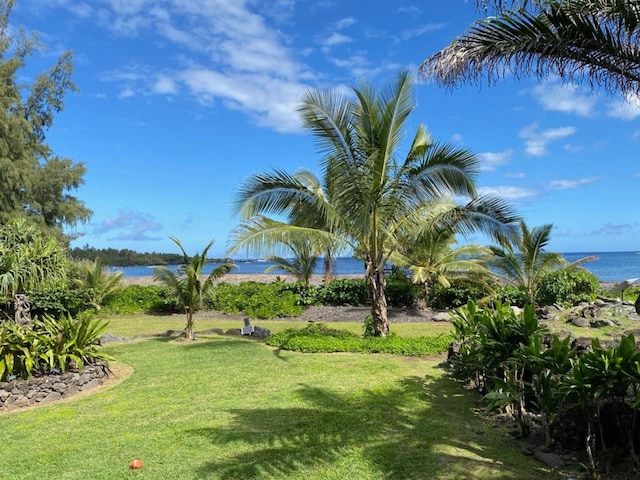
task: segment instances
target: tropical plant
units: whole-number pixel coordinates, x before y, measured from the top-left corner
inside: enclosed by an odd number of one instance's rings
[[[488,262],[488,257],[491,253],[488,247],[472,244],[454,247],[457,241],[450,228],[435,228],[426,231],[418,238],[403,242],[403,254],[393,258],[394,262],[406,266],[411,270],[413,282],[423,286],[425,303],[429,305],[434,292],[435,285],[438,284],[445,288],[451,287],[451,281],[461,279],[466,280],[468,284],[478,283],[486,289],[492,276]]]
[[[302,169],[292,175],[280,170],[253,175],[244,182],[239,189],[235,209],[243,218],[241,225],[234,231],[230,255],[244,246],[259,255],[278,246],[292,247],[305,245],[311,255],[324,255],[324,283],[328,284],[333,280],[332,265],[334,256],[345,248],[345,243],[341,236],[335,234],[340,228],[341,217],[335,212],[334,197],[331,179],[325,174],[323,181],[310,171]],[[287,223],[267,217],[263,213],[272,213],[288,218]]]
[[[469,81],[474,82],[486,75],[490,82],[505,77],[507,72],[520,76],[534,75],[541,79],[554,75],[568,82],[586,83],[592,87],[601,87],[609,91],[618,91],[624,94],[640,94],[640,52],[638,40],[640,31],[640,10],[636,2],[616,0],[476,0],[477,5],[496,7],[496,13],[471,25],[466,32],[441,51],[426,59],[420,69],[423,76],[435,79],[443,85],[450,86]]]
[[[29,223],[23,218],[17,218],[0,227],[0,294],[8,303],[18,295],[31,290],[45,290],[64,286],[69,263],[66,255],[66,251],[55,237],[46,235],[41,228]]]
[[[288,244],[290,251],[294,254],[294,258],[290,259],[277,256],[268,256],[267,259],[276,263],[268,267],[264,272],[267,273],[276,270],[281,270],[286,272],[295,276],[296,280],[305,284],[309,284],[312,275],[316,266],[318,258],[315,254],[314,248],[308,238],[301,239],[292,239]]]
[[[97,257],[93,262],[86,260],[78,263],[78,276],[75,280],[76,285],[80,288],[84,289],[89,293],[91,306],[99,311],[102,303],[107,296],[115,291],[120,285],[120,281],[123,274],[121,271],[114,274],[109,274],[103,266],[101,257]]]
[[[524,288],[531,303],[535,304],[540,285],[546,275],[559,270],[573,268],[582,263],[593,260],[597,257],[591,256],[582,258],[570,263],[559,253],[545,251],[550,239],[553,224],[548,224],[530,229],[525,222],[520,221],[520,235],[504,239],[498,247],[490,247],[493,255],[492,264],[507,281]]]
[[[213,243],[213,239],[204,249],[202,254],[196,253],[193,257],[189,257],[179,239],[172,236],[171,239],[181,250],[183,261],[177,273],[166,267],[155,267],[154,272],[154,279],[170,288],[182,307],[187,317],[187,321],[185,329],[185,338],[189,341],[193,339],[194,313],[201,307],[203,300],[208,294],[214,285],[214,281],[226,275],[235,265],[227,263],[218,266],[203,280],[203,269],[207,262],[207,254]]]
[[[387,309],[385,268],[389,259],[398,248],[401,233],[412,224],[419,225],[438,199],[458,197],[471,200],[465,205],[451,209],[450,216],[459,215],[464,208],[473,208],[484,213],[480,221],[467,224],[468,229],[477,228],[493,233],[505,231],[513,216],[509,208],[499,199],[477,196],[473,180],[478,170],[477,157],[468,151],[433,143],[424,126],[419,126],[407,151],[403,156],[400,151],[409,115],[413,108],[413,81],[408,73],[402,72],[391,87],[380,92],[367,85],[353,89],[355,99],[332,92],[314,91],[306,93],[300,110],[304,126],[316,136],[320,151],[324,156],[321,163],[326,184],[331,186],[331,201],[323,204],[326,209],[314,208],[307,213],[311,217],[321,210],[324,216],[321,224],[305,223],[309,227],[272,226],[269,235],[289,235],[292,229],[307,235],[319,244],[330,245],[346,244],[358,256],[364,259],[366,277],[369,287],[375,335],[386,336],[389,331]],[[280,215],[290,213],[296,201],[288,190],[282,191],[279,184],[269,182],[273,175],[254,175],[241,187],[238,199],[239,211],[249,214],[263,213]],[[249,235],[237,237],[237,243],[262,242],[267,235],[256,229]],[[252,188],[257,184],[265,184],[263,189]]]

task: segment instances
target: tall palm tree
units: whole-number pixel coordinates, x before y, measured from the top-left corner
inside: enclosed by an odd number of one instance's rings
[[[398,247],[403,226],[420,221],[426,205],[441,197],[470,198],[482,205],[485,199],[476,198],[474,177],[478,170],[478,160],[471,152],[448,145],[434,145],[424,126],[419,126],[408,149],[403,155],[400,151],[404,139],[407,120],[414,107],[412,77],[403,71],[390,87],[380,92],[366,85],[353,89],[355,99],[329,91],[310,91],[305,95],[300,110],[304,126],[314,134],[323,157],[321,163],[326,183],[331,186],[331,201],[325,212],[325,226],[307,229],[315,238],[347,243],[351,250],[362,255],[365,263],[365,276],[370,286],[371,310],[376,335],[385,336],[389,330],[387,313],[385,265]],[[277,184],[255,196],[246,194],[253,189],[242,187],[238,200],[244,211],[279,215],[292,211],[291,192],[279,190]],[[488,230],[503,229],[512,218],[511,210],[503,203],[492,200],[484,203],[493,207],[492,212],[480,225]],[[254,176],[246,184],[260,183],[270,176]]]
[[[596,259],[594,256],[584,257],[570,263],[559,253],[549,252],[545,250],[550,240],[550,236],[553,225],[547,224],[530,229],[522,220],[520,226],[520,234],[507,241],[503,241],[500,247],[490,247],[494,256],[493,265],[508,281],[524,287],[531,303],[535,304],[536,299],[540,284],[543,277],[557,270],[572,268],[582,263]]]
[[[324,255],[324,284],[332,282],[332,262],[335,255],[345,248],[345,243],[338,237],[333,235],[338,228],[338,223],[341,219],[336,213],[332,201],[331,179],[326,177],[322,180],[310,171],[302,169],[292,175],[277,169],[272,172],[253,175],[240,186],[234,207],[244,220],[233,232],[231,242],[230,255],[245,247],[260,256],[279,246],[289,247],[294,244],[313,243],[314,256]],[[286,217],[286,222],[276,220],[262,215],[264,211]]]
[[[214,243],[213,239],[204,249],[202,254],[196,253],[193,257],[189,257],[179,239],[172,236],[171,239],[180,249],[184,260],[177,273],[166,267],[154,267],[154,279],[169,287],[176,296],[187,317],[187,321],[185,329],[185,338],[189,341],[193,339],[194,313],[200,308],[204,298],[214,285],[214,281],[226,275],[235,265],[228,263],[217,266],[205,279],[202,271],[207,262],[207,253]]]
[[[533,75],[543,79],[552,74],[570,82],[584,82],[592,87],[601,87],[609,91],[618,91],[624,94],[640,94],[640,5],[637,1],[617,0],[548,0],[528,1],[476,0],[477,4],[497,7],[496,15],[477,21],[447,47],[426,59],[420,68],[422,76],[432,78],[444,85],[451,86],[466,82],[476,82],[486,75],[491,83],[511,72],[518,76]]]

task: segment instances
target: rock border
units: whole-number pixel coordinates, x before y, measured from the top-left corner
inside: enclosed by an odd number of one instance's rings
[[[20,379],[7,382],[0,382],[0,413],[12,411],[28,407],[46,404],[68,398],[82,392],[93,389],[104,384],[110,375],[109,364],[105,363],[86,366],[83,370],[68,372],[57,375],[49,375],[27,379]]]

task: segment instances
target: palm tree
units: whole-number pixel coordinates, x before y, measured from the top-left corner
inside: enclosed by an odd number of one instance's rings
[[[184,261],[176,273],[166,267],[154,267],[154,279],[169,287],[177,298],[187,317],[187,323],[185,329],[185,337],[188,341],[193,339],[194,314],[201,306],[203,300],[210,291],[214,285],[214,281],[226,275],[235,265],[228,263],[217,266],[204,280],[202,271],[207,262],[207,253],[214,243],[213,239],[204,249],[202,254],[196,253],[193,257],[189,257],[179,239],[172,236],[171,240],[180,248]]]
[[[122,271],[114,274],[109,274],[105,271],[101,258],[97,257],[93,262],[85,260],[78,263],[79,278],[75,279],[75,284],[81,288],[85,288],[89,292],[91,305],[97,310],[101,309],[101,304],[105,297],[117,289],[120,285],[120,281],[123,275]]]
[[[489,266],[488,260],[491,250],[487,247],[475,244],[468,244],[455,247],[457,240],[449,229],[433,229],[416,240],[410,241],[405,244],[406,249],[401,258],[391,259],[396,263],[406,266],[411,270],[413,282],[423,286],[426,305],[428,306],[436,283],[446,288],[451,287],[451,281],[455,279],[463,279],[488,285],[488,281],[492,276]]]
[[[315,254],[314,248],[309,238],[303,239],[295,239],[286,244],[294,256],[293,260],[277,256],[268,256],[267,259],[276,263],[265,270],[265,274],[274,270],[282,270],[294,276],[299,281],[308,285],[317,263],[318,258]]]
[[[324,154],[321,164],[326,184],[331,186],[331,200],[324,210],[324,224],[311,227],[292,227],[298,232],[306,231],[316,241],[346,243],[352,251],[362,255],[365,263],[365,276],[370,286],[371,306],[375,335],[385,336],[389,330],[387,312],[385,266],[398,247],[403,226],[420,221],[426,205],[441,197],[471,198],[480,205],[484,203],[493,207],[492,216],[487,216],[480,225],[488,230],[503,229],[512,218],[511,211],[501,202],[477,198],[473,180],[478,168],[477,157],[470,152],[447,145],[434,145],[424,126],[419,126],[407,152],[402,156],[400,149],[405,133],[407,119],[413,108],[413,81],[408,73],[402,72],[391,87],[381,93],[366,85],[353,89],[355,100],[334,92],[310,91],[305,96],[300,110],[304,126],[314,134],[318,142],[320,152]],[[275,185],[259,190],[259,195],[251,196],[252,188],[241,188],[238,201],[245,212],[280,215],[293,211],[291,193],[281,190]],[[253,176],[246,184],[264,183],[271,176]],[[286,235],[285,230],[275,227],[270,235]]]
[[[584,257],[573,262],[569,263],[561,254],[545,251],[550,239],[550,235],[553,225],[547,224],[531,229],[522,220],[520,226],[520,234],[509,241],[504,241],[500,247],[490,247],[494,256],[493,265],[508,281],[524,287],[531,303],[535,303],[541,280],[548,274],[558,270],[572,268],[582,263],[596,259],[594,256]]]
[[[637,2],[616,0],[565,0],[527,1],[477,0],[476,4],[496,6],[497,14],[476,22],[448,46],[425,60],[420,69],[424,78],[433,78],[443,85],[452,86],[466,82],[476,82],[485,74],[491,83],[511,72],[518,76],[534,75],[542,79],[554,74],[569,82],[584,82],[593,87],[630,94],[640,94],[640,7]],[[508,3],[512,9],[504,8]]]
[[[262,174],[253,175],[240,186],[235,204],[235,211],[244,219],[232,235],[230,255],[244,247],[261,256],[275,247],[312,242],[315,256],[324,255],[324,284],[332,282],[332,263],[334,256],[344,248],[345,244],[338,236],[333,235],[338,229],[338,222],[342,219],[336,214],[332,199],[331,179],[325,177],[323,182],[310,171],[302,169],[292,175],[280,170]],[[261,214],[265,212],[287,217],[287,222],[278,221]]]

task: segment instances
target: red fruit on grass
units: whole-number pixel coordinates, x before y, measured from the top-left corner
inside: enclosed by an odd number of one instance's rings
[[[138,469],[143,467],[143,461],[139,459],[135,459],[130,462],[130,468],[133,469]]]

